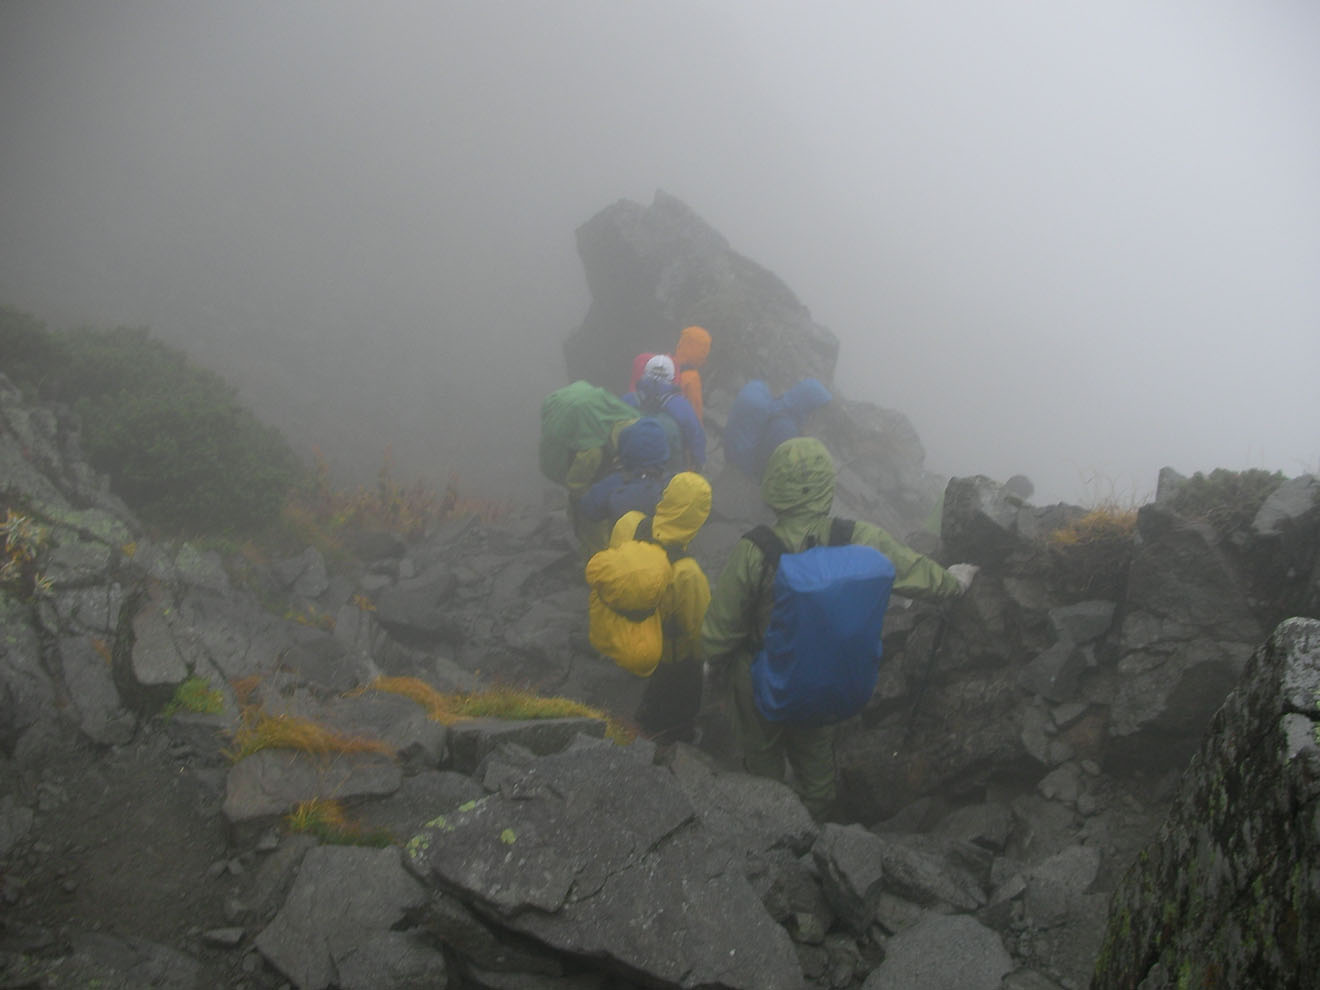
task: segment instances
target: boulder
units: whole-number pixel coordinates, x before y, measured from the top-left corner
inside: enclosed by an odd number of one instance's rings
[[[398,929],[410,914],[425,906],[428,891],[402,867],[399,848],[372,849],[348,846],[327,846],[310,849],[303,859],[292,889],[276,917],[255,938],[260,953],[302,990],[321,990],[333,986],[356,990],[396,990],[424,985],[444,985],[447,976],[442,954],[413,934]]]
[[[967,915],[930,915],[886,941],[886,958],[865,980],[861,990],[947,990],[953,986],[963,990],[999,990],[1002,980],[1013,968],[1013,962],[999,935]]]
[[[770,918],[730,853],[715,846],[673,776],[661,767],[644,765],[612,743],[595,743],[534,760],[520,775],[510,768],[497,793],[435,821],[408,843],[409,862],[419,877],[453,891],[489,920],[584,962],[657,987],[759,988],[801,988],[802,975],[787,934]]]
[[[1112,705],[1107,760],[1149,767],[1153,761],[1165,768],[1181,766],[1191,756],[1210,717],[1242,675],[1248,657],[1263,635],[1249,607],[1239,573],[1220,549],[1210,527],[1183,519],[1153,503],[1138,511],[1139,542],[1130,567],[1119,635],[1118,686]]]
[[[1198,751],[1182,775],[1172,807],[1158,835],[1115,891],[1092,985],[1097,990],[1144,985],[1293,987],[1307,985],[1320,967],[1320,849],[1315,837],[1320,793],[1320,620],[1293,618],[1280,624],[1266,643],[1254,652],[1244,676],[1213,717]]]

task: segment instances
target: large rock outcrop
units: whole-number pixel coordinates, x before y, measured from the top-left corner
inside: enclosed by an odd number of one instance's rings
[[[809,376],[831,387],[835,400],[813,416],[812,430],[827,441],[839,466],[839,511],[875,521],[902,534],[919,526],[935,501],[943,481],[924,469],[925,451],[909,420],[900,412],[845,398],[832,382],[840,348],[834,333],[813,320],[808,310],[778,277],[732,249],[726,239],[677,198],[660,191],[649,208],[625,199],[606,208],[577,229],[577,242],[592,300],[582,325],[568,337],[563,348],[568,376],[622,391],[634,357],[641,352],[671,352],[684,326],[699,324],[712,334],[711,354],[703,370],[710,474],[718,483],[724,464],[720,439],[734,394],[750,379],[764,379],[776,393]]]
[[[1135,987],[1247,987],[1298,988],[1313,986],[1320,967],[1320,833],[1316,830],[1320,802],[1320,621],[1290,618],[1252,656],[1243,678],[1213,719],[1204,742],[1183,775],[1172,810],[1154,842],[1144,851],[1113,897],[1106,936],[1092,985],[1095,990]]]
[[[634,355],[644,351],[671,351],[682,328],[697,323],[712,333],[713,347],[703,376],[715,385],[761,377],[778,391],[807,376],[832,383],[839,347],[835,334],[812,320],[809,312],[777,276],[732,250],[727,240],[678,199],[659,190],[649,208],[624,199],[603,210],[577,229],[577,243],[593,302],[581,327],[568,337],[564,350],[569,376],[623,390]]]

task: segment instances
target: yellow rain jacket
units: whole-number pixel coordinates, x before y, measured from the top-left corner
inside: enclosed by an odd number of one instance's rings
[[[711,490],[708,482],[698,474],[684,471],[670,480],[652,518],[652,542],[634,539],[645,514],[635,511],[626,514],[615,523],[608,548],[593,556],[585,572],[591,591],[589,606],[590,638],[593,646],[638,676],[649,676],[659,663],[694,657],[699,654],[701,626],[710,597],[709,583],[696,560],[682,555],[671,565],[669,551],[678,557],[704,523],[711,509]]]

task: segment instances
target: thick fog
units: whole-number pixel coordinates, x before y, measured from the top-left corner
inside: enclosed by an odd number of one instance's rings
[[[620,197],[649,203],[657,187],[679,197],[749,257],[778,274],[842,343],[838,383],[846,394],[906,412],[926,445],[929,467],[944,474],[1031,475],[1040,501],[1149,497],[1162,464],[1184,471],[1260,467],[1298,474],[1320,463],[1320,8],[1309,0],[1077,4],[949,2],[829,3],[578,0],[527,2],[7,0],[0,5],[0,298],[56,326],[142,324],[238,382],[250,404],[296,439],[369,478],[390,448],[396,472],[522,499],[533,485],[539,400],[566,379],[560,346],[589,303],[573,230]]]

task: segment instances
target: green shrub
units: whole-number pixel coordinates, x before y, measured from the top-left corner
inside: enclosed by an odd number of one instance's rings
[[[1251,469],[1239,472],[1218,468],[1207,475],[1199,472],[1184,482],[1175,492],[1170,503],[1171,508],[1180,515],[1207,522],[1223,537],[1248,530],[1262,504],[1287,478],[1280,472],[1271,472],[1261,469]]]
[[[60,345],[41,322],[13,307],[0,305],[0,370],[18,387],[30,395],[37,394],[43,380],[60,367],[64,355]]]
[[[212,688],[206,679],[199,677],[189,677],[176,688],[172,699],[162,710],[162,714],[168,717],[182,712],[204,714],[217,714],[224,710],[224,696],[219,690]]]
[[[214,373],[192,366],[182,352],[150,337],[146,328],[85,329],[49,334],[38,323],[12,310],[0,311],[0,342],[15,344],[22,359],[13,365],[16,384],[43,397],[70,403],[83,419],[83,447],[92,466],[109,476],[111,487],[146,523],[180,534],[243,534],[257,531],[277,520],[287,494],[306,472],[281,433],[257,420],[237,399],[237,390]]]

